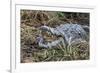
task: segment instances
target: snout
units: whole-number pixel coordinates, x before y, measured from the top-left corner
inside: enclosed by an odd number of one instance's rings
[[[47,26],[41,26],[39,29],[43,31],[48,31],[49,29],[49,27]]]

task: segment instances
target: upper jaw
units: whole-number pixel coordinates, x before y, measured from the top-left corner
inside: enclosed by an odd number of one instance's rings
[[[49,29],[49,27],[47,26],[41,26],[39,29],[43,31],[48,31]]]
[[[38,29],[42,32],[45,32],[50,35],[53,35],[51,31],[50,32],[50,27],[46,26],[42,26]]]

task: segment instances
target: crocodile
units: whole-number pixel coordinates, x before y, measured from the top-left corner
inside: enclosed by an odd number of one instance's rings
[[[39,30],[41,30],[41,32],[46,32],[50,33],[50,34],[58,37],[61,36],[61,37],[56,40],[55,40],[51,42],[45,42],[42,34],[39,35],[36,39],[38,43],[38,45],[39,47],[48,48],[56,47],[57,45],[62,43],[62,45],[63,43],[65,47],[69,45],[83,41],[89,41],[87,39],[89,38],[88,33],[89,35],[89,26],[85,26],[77,24],[61,24],[60,26],[54,27],[56,28],[50,27],[45,25],[40,27]]]

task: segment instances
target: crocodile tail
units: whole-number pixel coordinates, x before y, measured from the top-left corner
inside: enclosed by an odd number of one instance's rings
[[[85,26],[87,25],[81,27],[84,29],[87,34],[87,39],[85,40],[89,40],[89,34],[90,30],[89,26]]]
[[[90,29],[89,26],[85,26],[87,25],[81,27],[87,32],[88,34]]]

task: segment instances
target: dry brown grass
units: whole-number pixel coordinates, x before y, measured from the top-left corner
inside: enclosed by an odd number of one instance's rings
[[[59,24],[72,23],[78,23],[82,25],[84,24],[89,25],[89,14],[87,13],[88,14],[80,13],[72,13],[68,12],[70,13],[60,12],[53,12],[43,11],[21,10],[21,25],[20,23],[21,27],[21,62],[24,63],[37,62],[54,61],[62,61],[79,60],[88,60],[89,58],[89,42],[80,42],[79,44],[75,44],[71,46],[65,47],[63,45],[59,45],[58,48],[53,48],[49,49],[39,48],[37,44],[35,43],[37,35],[41,34],[40,33],[40,30],[39,32],[38,27],[43,26],[41,25],[46,25],[51,27],[55,27],[61,25]],[[44,37],[48,40],[58,39],[57,38],[57,37],[49,35],[45,33],[46,36]]]

